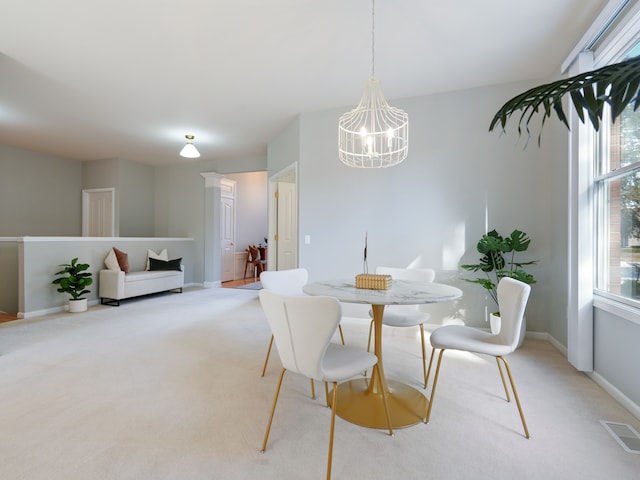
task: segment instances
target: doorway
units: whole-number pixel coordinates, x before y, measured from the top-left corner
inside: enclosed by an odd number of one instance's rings
[[[298,233],[297,210],[297,163],[295,163],[272,176],[269,180],[269,236],[270,242],[269,246],[268,265],[268,270],[284,270],[298,267]]]
[[[220,228],[221,236],[220,240],[221,250],[221,282],[231,281],[235,279],[235,253],[236,231],[236,211],[235,207],[236,197],[236,182],[227,178],[222,178],[220,181],[221,194],[220,211]]]
[[[115,188],[102,188],[98,189],[87,189],[82,191],[82,236],[95,237],[111,237],[115,236]]]
[[[233,278],[228,281],[233,282],[244,278],[246,259],[246,247],[250,244],[259,244],[268,237],[268,177],[266,171],[252,171],[254,172],[227,173],[223,175],[215,172],[204,172],[200,174],[205,180],[204,261],[204,277],[203,286],[208,287],[222,287],[223,270],[236,272]],[[235,257],[232,268],[223,267],[223,254],[225,250]],[[226,201],[231,195],[226,181],[235,182],[233,207]],[[230,248],[222,247],[226,242]],[[228,233],[233,229],[233,234]]]

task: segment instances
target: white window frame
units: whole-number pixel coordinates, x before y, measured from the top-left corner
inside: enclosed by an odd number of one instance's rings
[[[593,346],[594,340],[593,307],[602,305],[604,309],[624,311],[626,317],[632,316],[640,320],[640,309],[619,301],[613,296],[595,293],[595,231],[594,173],[595,133],[591,124],[582,124],[571,108],[569,118],[571,129],[569,148],[569,224],[568,247],[569,293],[567,317],[568,321],[568,360],[579,370],[593,372]],[[640,30],[640,4],[632,4],[627,0],[611,0],[588,30],[562,65],[562,72],[572,76],[613,63],[637,41]],[[628,11],[623,10],[628,6]]]

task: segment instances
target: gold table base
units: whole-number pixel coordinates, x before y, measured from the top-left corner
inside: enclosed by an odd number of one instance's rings
[[[378,429],[388,429],[382,394],[374,392],[375,388],[371,387],[371,379],[355,379],[338,385],[337,415],[350,422],[361,426]],[[402,428],[417,424],[425,420],[429,401],[420,391],[408,385],[392,380],[386,380],[388,392],[387,399],[393,428]]]

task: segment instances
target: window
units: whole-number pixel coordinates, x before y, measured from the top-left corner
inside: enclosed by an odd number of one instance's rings
[[[597,140],[597,158],[594,182],[597,244],[596,289],[640,303],[640,111],[634,112],[631,104],[622,113],[613,124],[605,115]],[[638,55],[640,48],[640,42],[629,51],[627,58]]]

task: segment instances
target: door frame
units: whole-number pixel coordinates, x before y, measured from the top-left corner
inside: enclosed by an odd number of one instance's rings
[[[268,178],[268,215],[269,219],[268,224],[269,252],[267,258],[267,266],[268,270],[276,270],[277,264],[277,240],[276,240],[278,216],[277,203],[275,196],[278,189],[278,183],[286,180],[295,186],[294,191],[296,206],[298,203],[298,161],[284,168]],[[295,233],[295,243],[299,247],[298,237],[299,239],[299,218],[296,218],[297,229]],[[296,268],[299,264],[299,248],[296,247],[296,253],[294,261]],[[298,208],[296,208],[296,217],[298,214]]]
[[[82,236],[84,237],[88,236],[89,230],[91,209],[89,208],[91,195],[95,193],[111,192],[111,227],[112,237],[117,236],[115,228],[115,190],[114,186],[109,188],[82,189]]]
[[[220,278],[221,282],[232,280],[236,280],[236,262],[235,258],[236,230],[236,188],[237,182],[228,178],[222,177],[220,180],[220,195],[221,199],[220,206],[220,249],[221,267]],[[234,248],[230,259],[231,265],[231,278],[226,278],[224,275],[224,271],[223,267],[224,263],[224,251],[226,246],[224,242],[225,231],[224,224],[225,217],[223,213],[224,206],[223,197],[233,201],[233,208],[230,228],[232,231],[232,237],[230,240],[230,246]]]

